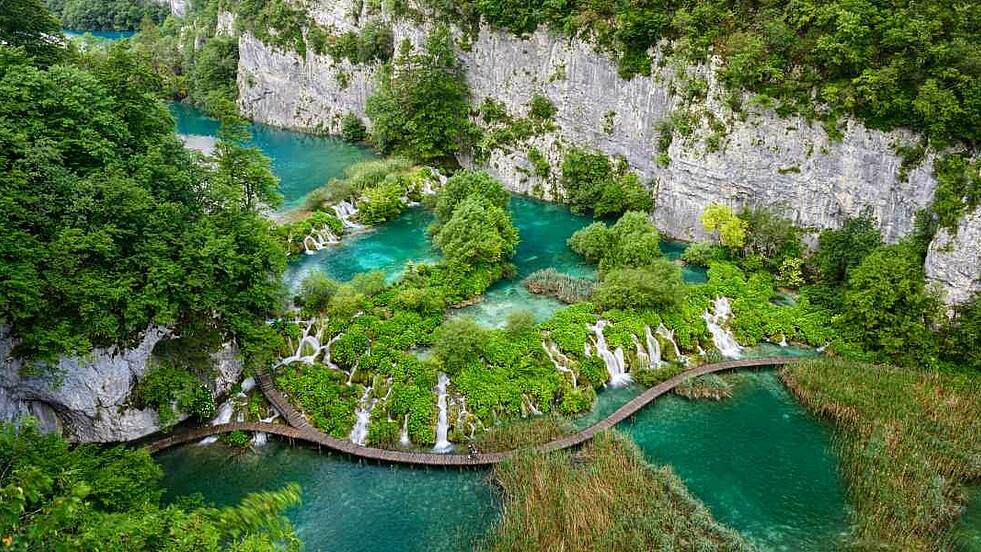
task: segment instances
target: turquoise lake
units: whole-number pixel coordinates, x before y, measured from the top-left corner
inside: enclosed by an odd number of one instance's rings
[[[733,398],[721,401],[690,401],[672,396],[662,398],[618,428],[632,435],[652,462],[670,464],[719,520],[740,531],[766,550],[829,550],[846,528],[844,491],[831,450],[829,429],[802,409],[782,386],[773,370],[740,375]],[[472,550],[497,519],[501,506],[486,471],[449,471],[373,465],[272,440],[266,446],[244,452],[219,446],[183,446],[155,456],[164,469],[168,500],[187,493],[202,493],[208,502],[231,504],[250,492],[277,488],[293,480],[303,487],[303,505],[288,512],[308,550]],[[566,208],[522,197],[513,197],[510,208],[522,240],[515,257],[517,278],[496,284],[480,303],[452,314],[473,316],[486,325],[501,325],[509,309],[530,308],[542,319],[561,306],[556,301],[527,294],[518,282],[527,274],[549,266],[583,277],[594,277],[594,269],[586,265],[565,245],[566,238],[593,219],[572,214]],[[305,256],[291,264],[285,280],[293,286],[310,270],[322,270],[335,279],[347,280],[359,271],[381,269],[394,278],[408,262],[438,259],[425,234],[432,215],[417,207],[389,224],[345,239],[341,246]],[[299,205],[307,192],[341,175],[348,164],[375,156],[370,151],[335,140],[253,125],[254,143],[272,158],[289,206]],[[213,136],[218,124],[177,104],[172,107],[181,135]],[[597,419],[640,391],[635,388],[602,391],[593,416]],[[685,245],[666,241],[661,247],[671,259],[681,254]],[[685,271],[687,282],[704,281],[704,271]]]

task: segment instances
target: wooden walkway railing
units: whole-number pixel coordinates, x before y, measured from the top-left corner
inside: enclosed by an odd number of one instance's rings
[[[313,427],[299,411],[276,389],[268,373],[261,373],[258,377],[260,388],[267,399],[283,416],[289,425],[257,422],[238,422],[206,426],[172,435],[154,442],[145,448],[152,453],[180,444],[196,441],[212,435],[234,431],[248,431],[263,432],[313,444],[356,457],[391,463],[433,466],[484,466],[498,463],[513,456],[517,451],[482,453],[473,458],[460,454],[444,454],[387,450],[357,445],[347,440],[331,437]],[[537,450],[544,452],[559,450],[583,444],[600,432],[611,428],[634,414],[652,401],[676,387],[688,378],[740,368],[785,365],[797,359],[790,357],[771,357],[766,358],[742,359],[698,366],[669,379],[647,390],[622,406],[602,420],[580,432],[537,446]]]

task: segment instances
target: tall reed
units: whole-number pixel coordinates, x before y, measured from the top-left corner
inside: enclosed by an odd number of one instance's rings
[[[782,371],[782,378],[790,389],[808,409],[832,421],[839,430],[836,445],[843,473],[848,481],[854,526],[851,544],[860,549],[913,550],[937,550],[953,548],[953,526],[966,499],[965,483],[981,481],[981,382],[976,377],[929,372],[828,359],[808,359],[789,366]]]
[[[546,268],[530,274],[523,282],[524,287],[533,293],[550,295],[567,304],[573,304],[588,300],[593,291],[594,283],[589,280],[578,278],[558,272],[553,268]]]
[[[647,464],[641,452],[629,438],[607,430],[577,452],[566,451],[545,455],[528,452],[495,468],[494,477],[503,489],[506,502],[502,519],[489,535],[488,549],[497,551],[580,550],[626,551],[643,550],[706,550],[721,551],[752,550],[751,546],[736,532],[717,523],[703,505],[689,493],[679,478],[667,467],[657,467]]]

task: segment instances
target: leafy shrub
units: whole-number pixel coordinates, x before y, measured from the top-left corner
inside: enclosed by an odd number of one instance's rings
[[[341,134],[344,140],[351,142],[362,142],[366,140],[367,136],[367,130],[364,123],[358,115],[351,111],[343,116],[341,123]]]

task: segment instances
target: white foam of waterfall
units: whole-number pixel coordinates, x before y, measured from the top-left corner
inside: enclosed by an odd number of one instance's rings
[[[448,406],[447,402],[448,395],[447,388],[450,381],[448,376],[441,372],[438,377],[438,381],[436,389],[437,397],[438,416],[436,430],[436,443],[433,449],[434,452],[443,453],[451,451],[453,447],[452,443],[448,439],[449,422],[448,421]]]
[[[356,229],[364,228],[363,226],[350,220],[350,217],[358,213],[357,209],[352,204],[345,200],[333,206],[333,210],[342,223],[345,228]]]
[[[326,225],[322,226],[324,227],[311,229],[310,233],[305,236],[302,242],[305,253],[311,255],[331,245],[339,243],[340,240],[334,235]]]
[[[740,358],[742,348],[738,343],[732,333],[728,328],[728,322],[731,317],[731,310],[729,299],[725,297],[718,297],[713,304],[713,312],[711,313],[707,310],[703,313],[703,317],[712,336],[714,345],[720,352],[724,356],[728,358]]]
[[[661,323],[655,331],[657,335],[667,340],[671,345],[676,359],[684,363],[687,363],[687,359],[682,355],[674,337],[674,330],[670,330]]]
[[[645,325],[645,337],[647,352],[652,368],[658,368],[663,365],[661,354],[660,342],[655,338],[649,325]]]
[[[632,381],[632,377],[627,373],[623,359],[623,351],[621,347],[618,347],[616,353],[610,351],[607,345],[603,329],[609,323],[604,320],[600,320],[595,324],[586,326],[595,334],[595,348],[598,355],[603,361],[606,366],[609,376],[609,385],[614,387],[627,385]]]
[[[409,436],[408,427],[409,414],[407,413],[404,418],[400,438],[400,445],[407,447],[411,445],[411,441]]]
[[[325,324],[321,325],[316,334],[311,335],[311,331],[317,321],[309,321],[296,347],[294,353],[284,358],[280,361],[279,365],[285,366],[298,361],[307,364],[311,364],[315,363],[317,358],[333,341],[329,342],[326,346],[322,345],[320,341]]]
[[[264,432],[255,432],[252,439],[251,444],[253,447],[257,447],[266,446],[268,439],[268,434]]]
[[[230,399],[220,405],[217,410],[216,416],[211,420],[210,425],[217,425],[230,423],[234,412],[234,400]],[[201,445],[207,445],[215,443],[218,439],[217,436],[210,436],[203,439],[198,443]]]
[[[788,345],[787,339],[785,334],[781,334],[781,341],[777,344],[781,347],[787,347]]]
[[[526,394],[522,394],[522,402],[529,415],[541,416],[542,412],[538,409],[531,398]]]
[[[353,444],[362,445],[366,443],[368,435],[368,426],[370,421],[371,413],[378,401],[376,398],[370,398],[372,387],[367,385],[355,411],[356,421],[350,433],[350,439]]]
[[[256,387],[256,382],[254,378],[250,376],[244,379],[241,383],[241,389],[243,393],[247,393]]]
[[[635,346],[635,352],[639,366],[644,369],[651,368],[651,361],[649,356],[637,337],[635,335],[631,335],[631,337]]]
[[[567,356],[562,353],[557,347],[555,343],[550,341],[547,343],[542,340],[542,346],[550,360],[558,371],[569,374],[571,376],[573,388],[577,388],[577,376],[574,370],[570,369],[570,361]]]

